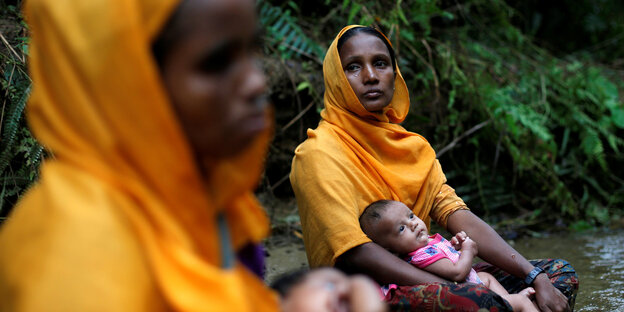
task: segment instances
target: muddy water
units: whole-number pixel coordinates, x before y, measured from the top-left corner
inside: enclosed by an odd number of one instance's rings
[[[532,259],[555,257],[565,259],[575,267],[580,280],[580,286],[576,302],[575,311],[624,311],[624,230],[616,230],[614,231],[604,231],[586,234],[558,235],[541,238],[524,239],[516,241],[514,247],[527,258]]]
[[[624,311],[624,230],[613,230],[581,234],[556,235],[538,238],[521,239],[510,242],[519,252],[529,259],[549,258],[561,258],[570,262],[575,268],[580,279],[580,286],[574,311]],[[307,261],[301,240],[296,238],[278,238],[271,238],[267,243],[269,255],[267,259],[267,281],[271,281],[284,272],[307,267]]]
[[[269,238],[265,244],[267,251],[265,281],[269,284],[281,275],[285,273],[308,268],[308,263],[302,240],[296,237],[277,236]]]

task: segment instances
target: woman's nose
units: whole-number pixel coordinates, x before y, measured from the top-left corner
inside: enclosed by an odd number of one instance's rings
[[[250,59],[246,60],[245,69],[242,76],[242,82],[240,85],[240,91],[242,95],[252,103],[262,96],[266,91],[266,78],[263,72],[259,63],[254,57]]]
[[[369,64],[365,66],[364,67],[364,71],[363,69],[362,77],[364,81],[364,84],[376,83],[378,82],[378,78],[377,73],[374,67],[370,64]]]

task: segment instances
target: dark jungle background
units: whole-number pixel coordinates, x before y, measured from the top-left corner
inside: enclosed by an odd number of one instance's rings
[[[410,91],[411,111],[403,126],[425,136],[437,152],[450,184],[475,212],[507,235],[538,234],[544,231],[581,231],[598,227],[624,225],[624,2],[617,0],[506,0],[390,0],[296,1],[258,0],[257,7],[264,32],[263,63],[269,78],[270,92],[276,111],[275,137],[268,156],[265,174],[257,191],[265,205],[276,230],[297,228],[298,218],[288,177],[294,148],[306,138],[306,129],[316,127],[323,104],[322,60],[328,45],[342,26],[354,23],[378,27],[389,36],[398,54],[399,65]],[[38,166],[54,155],[39,145],[31,135],[24,117],[24,110],[31,85],[27,70],[29,30],[20,13],[22,1],[0,0],[0,82],[0,218],[5,219],[14,205],[38,176]]]

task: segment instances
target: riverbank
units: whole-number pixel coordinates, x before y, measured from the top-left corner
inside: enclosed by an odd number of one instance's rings
[[[555,258],[565,259],[575,267],[580,280],[580,286],[576,302],[575,311],[624,311],[624,299],[621,295],[624,291],[624,223],[615,223],[612,229],[599,229],[577,233],[533,233],[536,237],[521,236],[515,239],[507,239],[508,243],[528,259]],[[301,235],[301,230],[294,200],[283,201],[269,200],[260,196],[266,208],[272,207],[270,215],[272,222],[273,233],[265,242],[267,253],[267,263],[266,282],[270,283],[282,274],[296,270],[309,268]],[[434,231],[444,233],[437,227]]]

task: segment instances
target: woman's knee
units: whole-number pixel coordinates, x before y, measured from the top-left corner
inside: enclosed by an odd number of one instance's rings
[[[563,259],[548,259],[544,260],[539,260],[534,265],[542,267],[549,277],[550,280],[554,287],[561,291],[568,299],[570,306],[573,307],[575,302],[576,296],[579,286],[579,278],[573,266],[567,261]]]
[[[575,270],[573,266],[567,261],[563,259],[548,259],[550,260],[545,269],[554,273],[564,274],[567,273],[574,273],[575,275]]]
[[[575,289],[578,289],[579,280],[576,272],[573,266],[567,261],[563,259],[549,259],[542,268],[544,269],[553,284],[563,284],[568,285]]]

